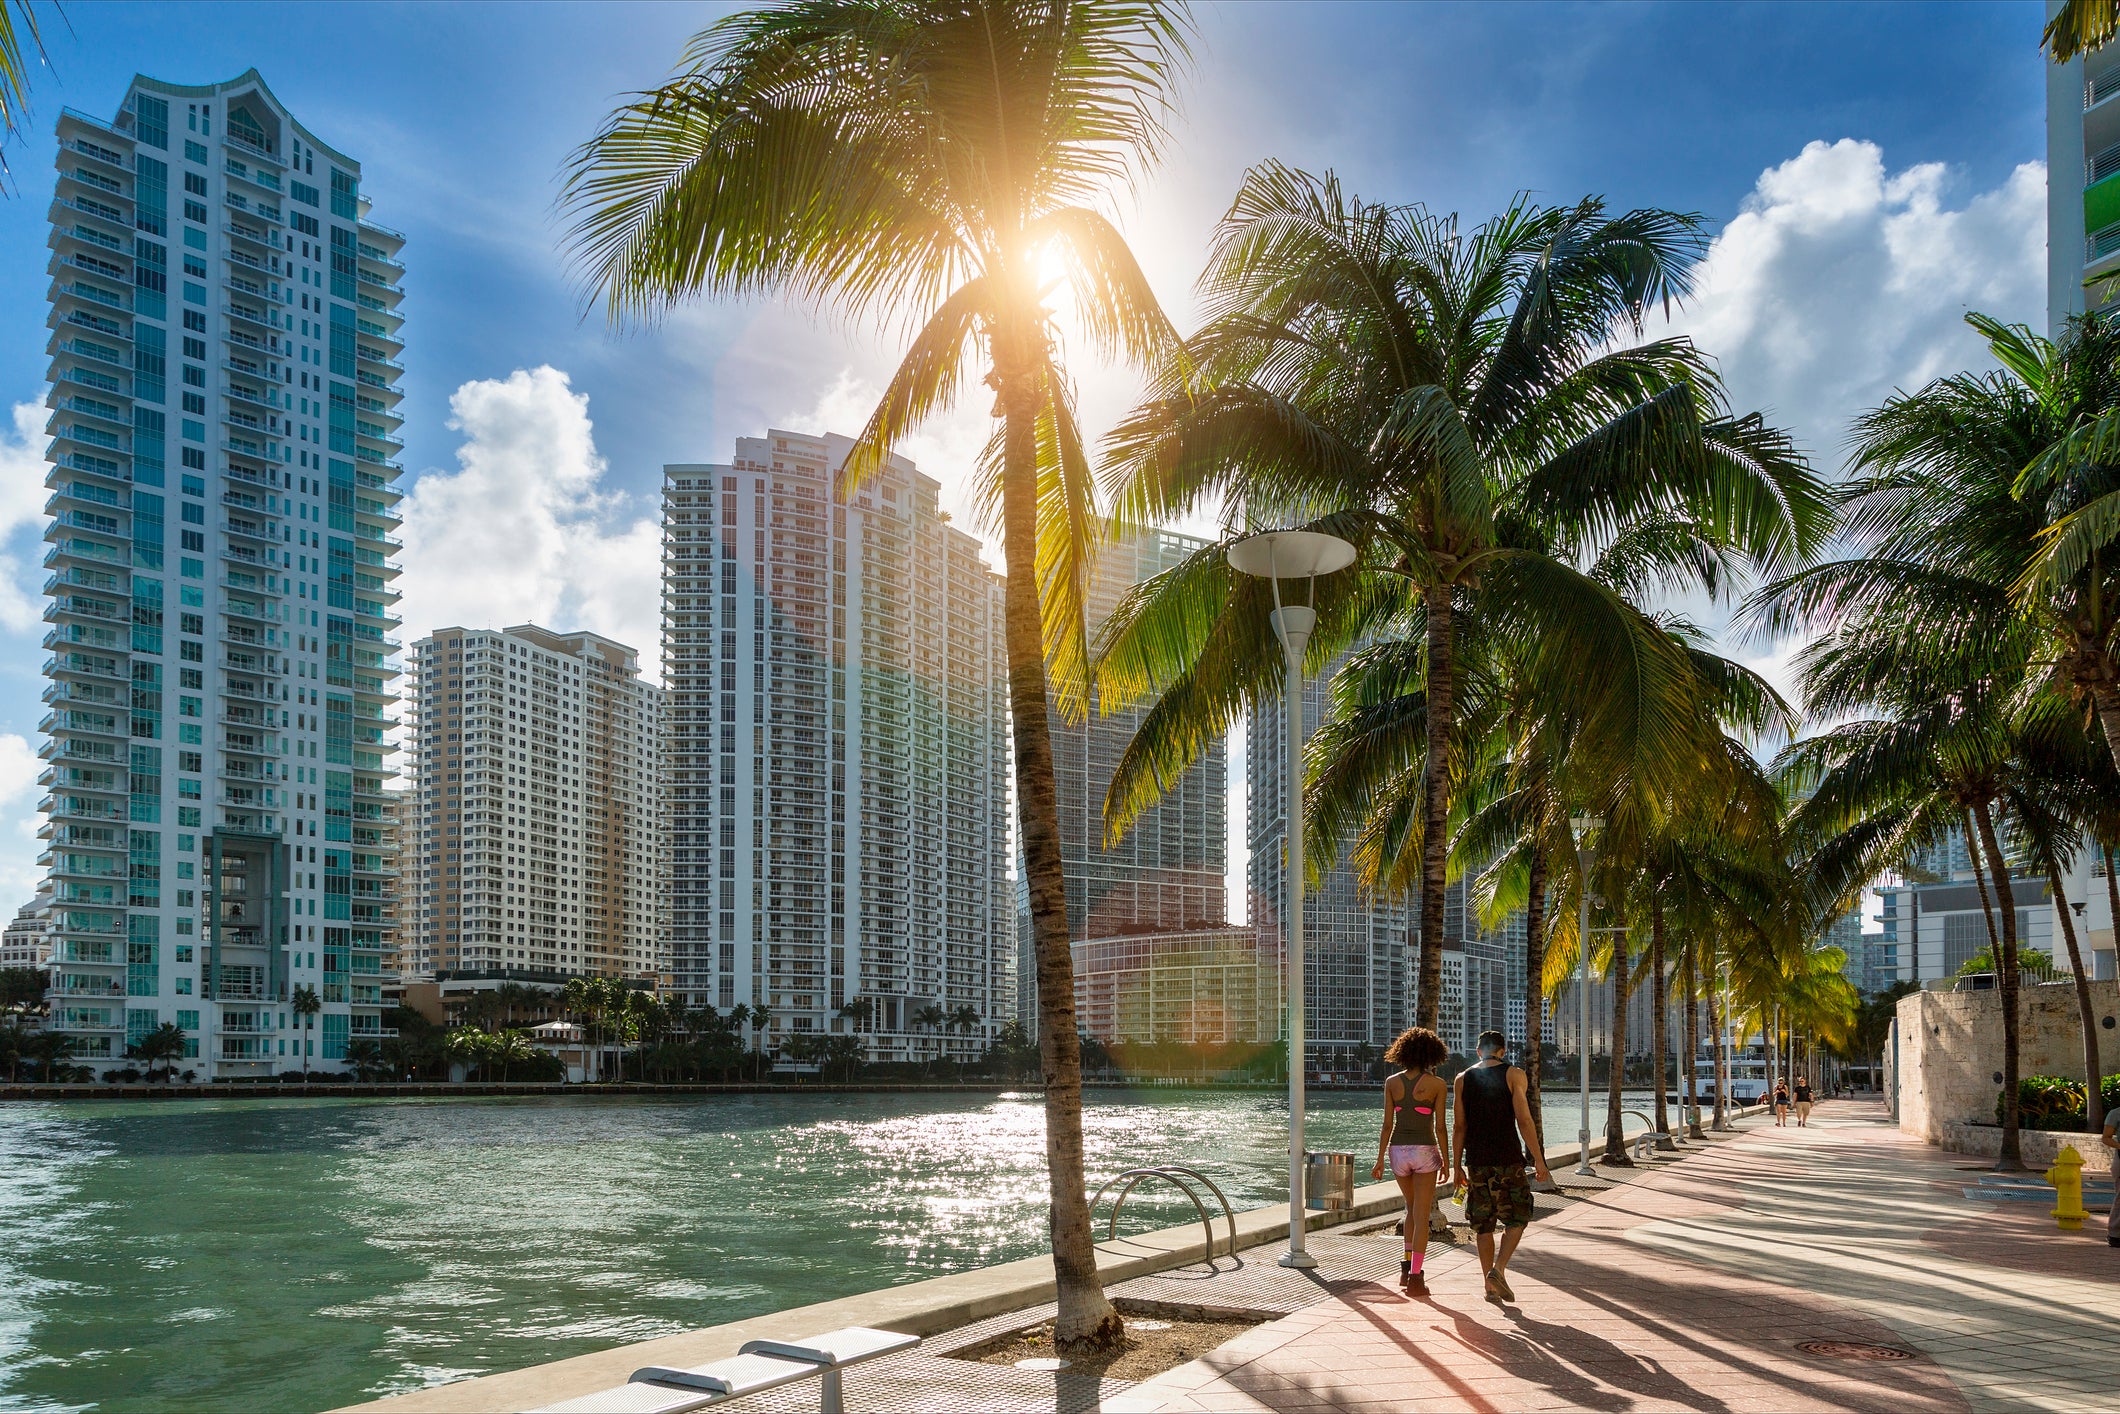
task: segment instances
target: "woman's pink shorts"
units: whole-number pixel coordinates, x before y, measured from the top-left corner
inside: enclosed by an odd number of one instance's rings
[[[1439,1173],[1442,1167],[1442,1157],[1438,1148],[1432,1145],[1393,1145],[1387,1150],[1393,1176],[1402,1178],[1425,1173]]]

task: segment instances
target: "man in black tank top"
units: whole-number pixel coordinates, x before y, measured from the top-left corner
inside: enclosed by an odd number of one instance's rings
[[[1464,1192],[1467,1221],[1473,1228],[1485,1275],[1487,1298],[1497,1304],[1515,1299],[1506,1281],[1506,1269],[1533,1211],[1532,1190],[1524,1172],[1527,1156],[1541,1183],[1552,1183],[1529,1110],[1525,1074],[1505,1060],[1506,1039],[1500,1031],[1483,1031],[1478,1040],[1479,1062],[1455,1078],[1454,1108],[1459,1121],[1452,1127],[1454,1179]],[[1494,1231],[1504,1228],[1498,1249]]]

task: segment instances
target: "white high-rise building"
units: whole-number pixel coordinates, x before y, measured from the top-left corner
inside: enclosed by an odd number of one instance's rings
[[[1013,913],[1007,888],[1007,707],[1001,583],[980,558],[980,545],[938,510],[938,484],[899,458],[849,501],[838,492],[838,473],[851,440],[778,431],[739,440],[732,464],[665,467],[664,672],[668,689],[673,987],[693,1005],[766,1007],[775,1038],[859,1031],[873,1060],[981,1052],[1012,1000]],[[865,1002],[867,1021],[841,1009]]]
[[[1417,896],[1375,899],[1362,888],[1351,863],[1342,859],[1305,893],[1306,1042],[1314,1065],[1348,1061],[1359,1048],[1385,1046],[1417,1016],[1419,922]],[[1512,1040],[1521,1038],[1526,942],[1524,913],[1514,912],[1496,929],[1485,928],[1478,917],[1468,875],[1446,888],[1437,1033],[1456,1053],[1470,1055],[1481,1030],[1507,1028]],[[1259,702],[1249,717],[1248,756],[1251,915],[1265,949],[1282,939],[1286,726],[1279,696]],[[1306,683],[1305,725],[1313,735],[1331,706],[1331,682],[1345,662],[1344,657]]]
[[[1410,900],[1370,898],[1361,888],[1352,865],[1340,860],[1305,891],[1306,1048],[1312,1065],[1351,1061],[1357,1048],[1383,1044],[1407,1025],[1414,1014],[1413,909]],[[1278,695],[1257,702],[1249,717],[1247,741],[1250,919],[1261,937],[1261,950],[1282,948],[1287,739],[1283,700]],[[1344,659],[1305,683],[1305,734],[1314,734],[1330,704],[1330,683]]]
[[[2057,336],[2067,316],[2112,305],[2115,289],[2100,279],[2120,271],[2120,46],[2108,46],[2064,64],[2043,63],[2047,78],[2048,292],[2050,333]]]
[[[1092,972],[1107,973],[1117,960],[1193,956],[1197,934],[1221,929],[1227,918],[1227,753],[1223,741],[1216,740],[1116,844],[1107,844],[1103,808],[1113,776],[1147,713],[1148,702],[1106,715],[1091,699],[1083,720],[1069,721],[1058,710],[1049,713],[1070,939],[1076,944],[1078,981]],[[1101,546],[1084,591],[1084,615],[1093,645],[1104,625],[1134,588],[1183,564],[1208,542],[1170,532],[1147,531]],[[1018,895],[1017,1015],[1035,1031],[1037,998],[1027,891]],[[1085,1013],[1115,1018],[1117,1011],[1094,1004],[1081,982],[1076,1003]],[[1084,952],[1088,941],[1123,937],[1129,944]],[[1148,946],[1140,940],[1149,933],[1170,935],[1167,945]],[[1086,1034],[1116,1039],[1085,1025]],[[1226,950],[1230,939],[1218,938],[1214,946]]]
[[[188,87],[135,77],[113,122],[62,112],[51,233],[48,609],[44,829],[52,895],[52,1021],[90,1065],[121,1058],[128,1042],[167,1022],[183,1027],[208,1077],[264,1076],[302,1063],[330,1069],[353,1039],[382,1036],[382,971],[395,900],[394,844],[386,817],[384,733],[395,702],[394,553],[402,236],[368,220],[360,164],[313,136],[251,71],[227,82]],[[323,1008],[306,1031],[291,1004],[310,990]]]
[[[0,933],[0,969],[23,968],[43,971],[49,958],[50,896],[41,891],[30,903],[23,905]]]
[[[402,934],[401,965],[408,976],[555,981],[576,975],[655,979],[667,954],[667,864],[661,759],[663,693],[641,677],[636,650],[596,634],[555,632],[528,624],[502,630],[439,628],[414,646],[413,789],[408,801],[406,861],[411,905]]]

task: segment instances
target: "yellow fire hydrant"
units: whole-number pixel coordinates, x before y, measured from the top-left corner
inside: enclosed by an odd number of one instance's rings
[[[2082,1203],[2082,1178],[2083,1158],[2073,1146],[2061,1146],[2053,1165],[2043,1176],[2056,1188],[2058,1205],[2051,1211],[2061,1230],[2070,1231],[2080,1230],[2087,1215]]]

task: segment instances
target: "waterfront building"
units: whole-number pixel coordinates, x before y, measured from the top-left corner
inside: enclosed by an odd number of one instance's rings
[[[22,906],[0,934],[0,969],[15,968],[44,970],[50,955],[50,920],[51,900],[48,893],[41,891],[32,901]]]
[[[1277,1039],[1280,1025],[1280,957],[1258,947],[1254,929],[1223,927],[1150,931],[1085,940],[1073,946],[1079,1031],[1105,1042],[1163,1042],[1191,1045],[1262,1044]]]
[[[1219,930],[1227,920],[1227,747],[1219,740],[1114,844],[1105,839],[1104,807],[1107,790],[1150,705],[1143,703],[1106,715],[1092,701],[1082,720],[1070,722],[1057,709],[1049,714],[1070,938],[1077,946],[1078,1010],[1090,1001],[1080,982],[1081,967],[1102,968],[1104,958],[1190,956],[1197,952],[1199,930]],[[1203,539],[1149,530],[1101,545],[1084,591],[1084,615],[1092,643],[1129,592],[1208,547]],[[1020,1019],[1035,1031],[1037,1003],[1035,960],[1026,897],[1017,911],[1017,1008]],[[1085,955],[1084,944],[1124,936],[1128,941]],[[1169,933],[1169,946],[1145,946],[1143,934]]]
[[[1417,1015],[1419,918],[1417,896],[1376,898],[1362,888],[1351,862],[1342,858],[1305,891],[1306,1046],[1314,1064],[1352,1062],[1364,1049],[1385,1046]],[[1523,913],[1514,913],[1497,929],[1483,927],[1472,899],[1471,875],[1447,885],[1437,1034],[1458,1054],[1470,1054],[1481,1030],[1507,1027],[1514,1017],[1521,1035],[1525,935]],[[1279,696],[1257,703],[1247,727],[1251,915],[1264,947],[1281,948],[1284,861],[1286,725]],[[1332,678],[1346,662],[1344,656],[1305,684],[1305,722],[1313,734],[1330,706]]]
[[[556,982],[575,976],[654,978],[664,969],[667,949],[667,865],[662,774],[663,692],[642,677],[635,649],[591,632],[559,632],[528,624],[497,630],[437,628],[414,647],[411,757],[415,765],[406,853],[411,907],[404,928],[403,967],[408,977]]]
[[[777,430],[738,442],[732,463],[665,467],[664,658],[672,851],[671,988],[691,1005],[765,1007],[773,1037],[858,1031],[872,1060],[908,1060],[941,1052],[975,1057],[1010,1013],[1015,916],[1008,884],[1007,706],[1001,580],[982,562],[979,542],[950,523],[938,504],[939,484],[899,457],[850,498],[839,492],[839,472],[852,440]]]
[[[1926,984],[1953,977],[1968,960],[1989,947],[1988,910],[1981,897],[1981,885],[1968,870],[1963,877],[1926,882],[1899,881],[1878,886],[1882,912],[1882,934],[1870,944],[1869,990],[1881,990],[1900,980]],[[2020,945],[2055,954],[2057,966],[2067,968],[2066,950],[2056,933],[2052,895],[2046,880],[2030,875],[2015,875],[2011,882]]]
[[[2049,330],[2056,335],[2069,315],[2111,306],[2115,289],[2098,281],[2120,269],[2120,46],[2110,45],[2062,64],[2044,64],[2047,84],[2048,286]]]
[[[1305,892],[1306,1047],[1312,1067],[1327,1061],[1350,1065],[1361,1048],[1384,1045],[1411,1022],[1415,984],[1413,938],[1415,905],[1408,899],[1370,897],[1360,886],[1353,866],[1344,859],[1334,862]],[[1262,949],[1279,953],[1284,943],[1282,918],[1286,819],[1286,723],[1283,701],[1277,694],[1255,704],[1247,723],[1247,761],[1250,918]],[[1305,682],[1305,724],[1313,734],[1330,706],[1331,680],[1345,661],[1344,657]]]
[[[402,237],[370,220],[360,165],[304,128],[252,70],[230,81],[188,87],[136,76],[111,122],[62,111],[51,225],[48,582],[43,834],[52,895],[51,1021],[89,1065],[121,1058],[128,1042],[168,1022],[183,1027],[208,1078],[265,1076],[301,1062],[330,1069],[353,1038],[383,1036],[381,978],[395,896],[394,847],[384,816],[385,732],[395,701],[394,591]],[[297,988],[315,989],[323,1010],[307,1030],[289,1007]]]

